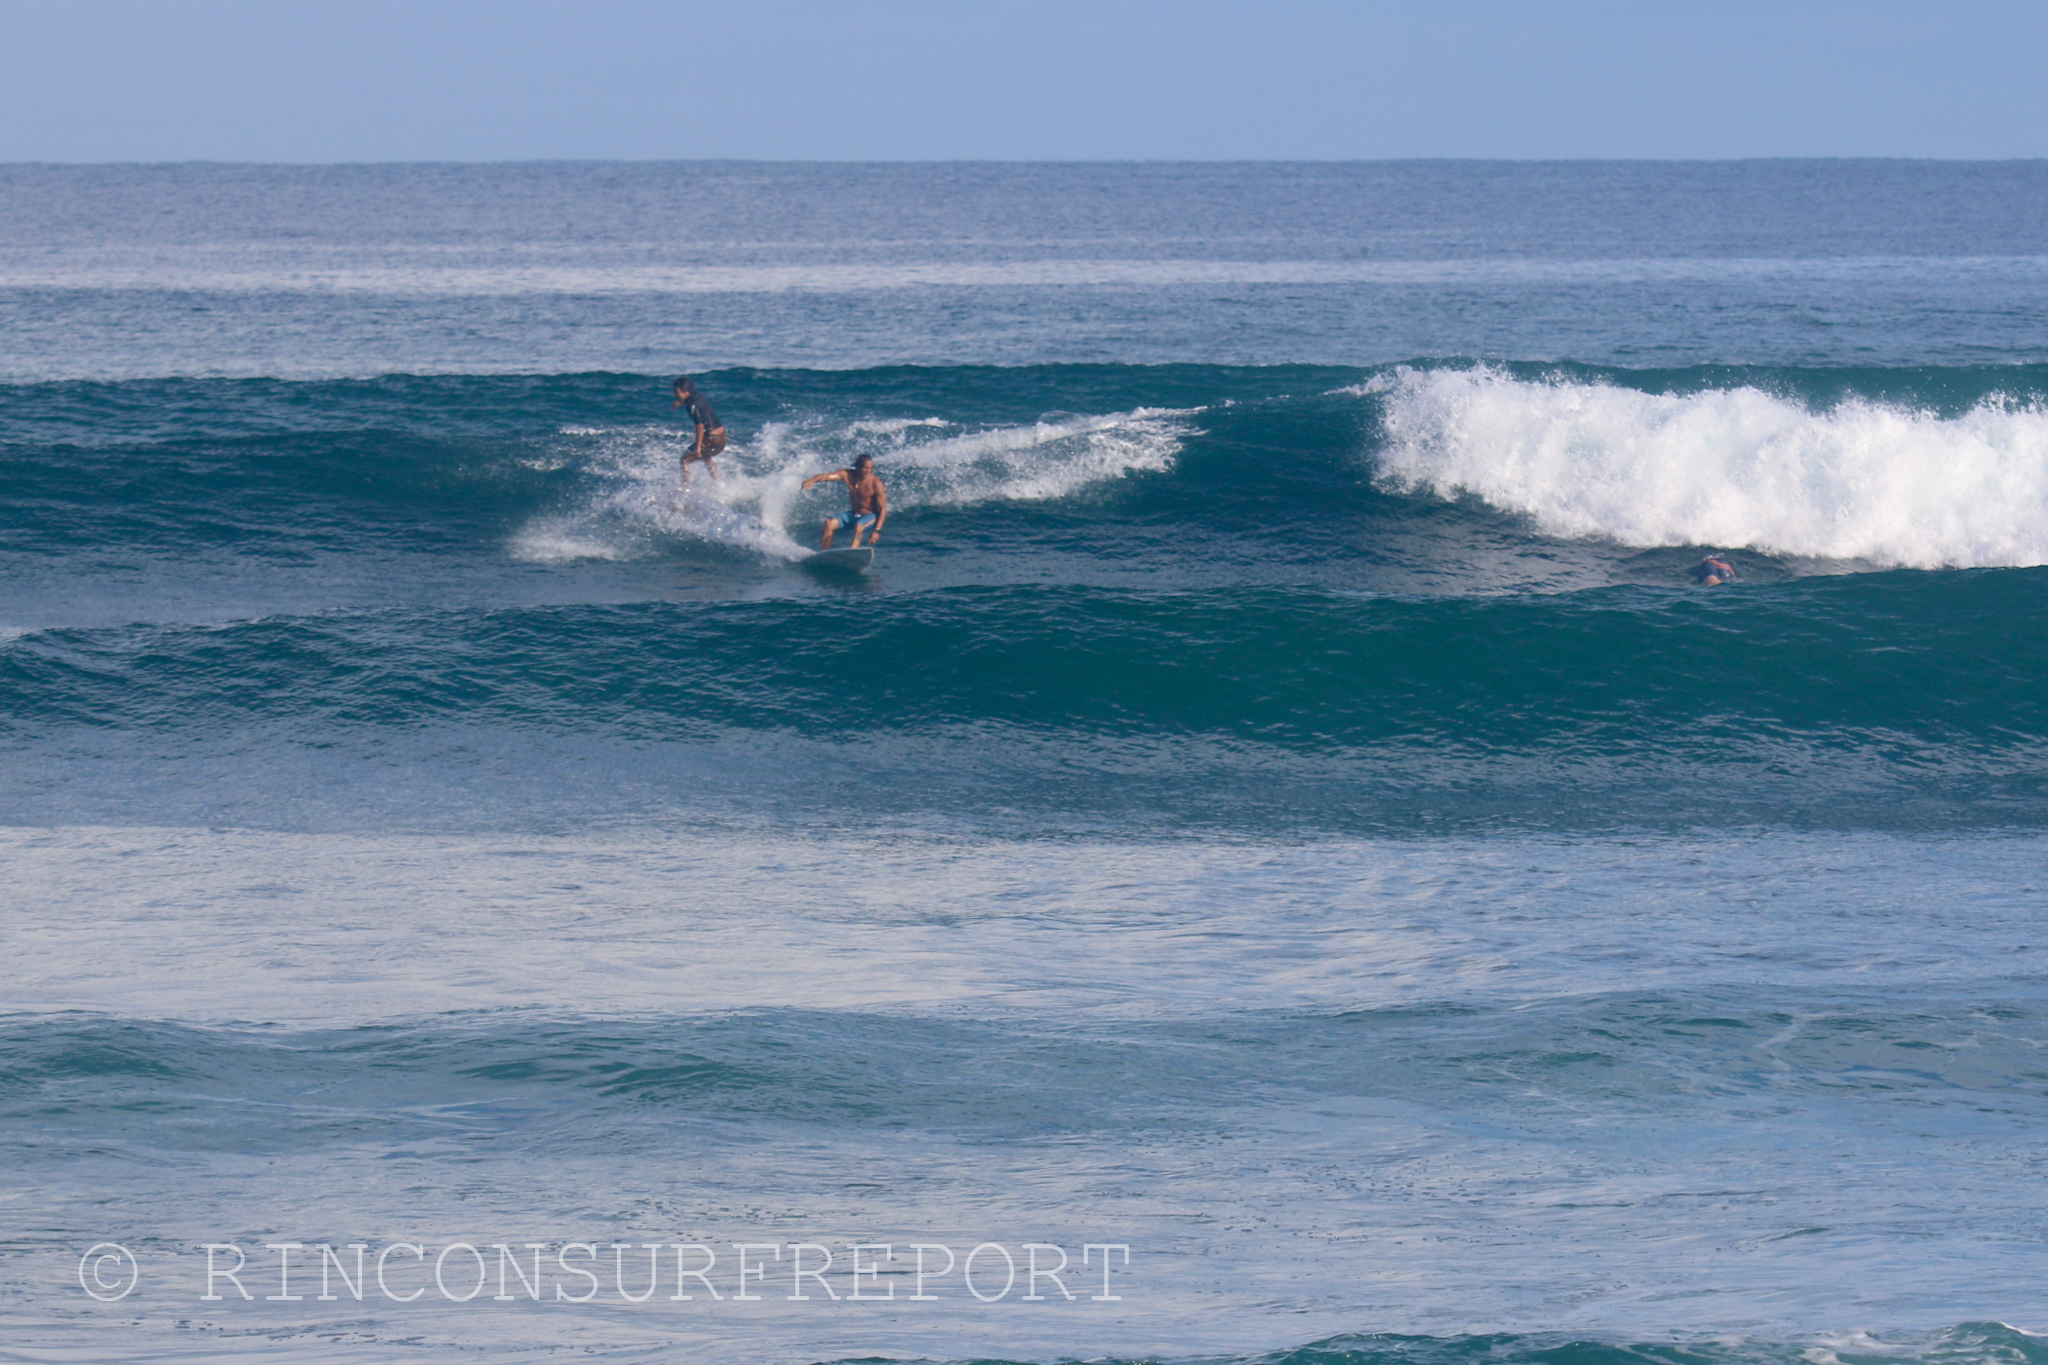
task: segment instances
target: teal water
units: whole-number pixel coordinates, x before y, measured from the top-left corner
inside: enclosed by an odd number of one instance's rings
[[[1242,832],[1371,831],[1417,827],[1674,828],[1742,821],[1840,828],[2038,828],[2046,655],[2040,631],[2048,499],[2038,370],[1604,372],[1443,364],[1370,370],[1099,367],[709,375],[741,411],[722,486],[675,495],[672,438],[651,421],[600,422],[606,409],[659,408],[659,381],[618,376],[346,382],[166,381],[22,387],[10,405],[7,732],[15,754],[63,780],[17,783],[14,818],[139,819],[464,827],[710,818],[771,806],[802,818],[987,823],[1008,832],[1166,820]],[[859,451],[879,455],[896,501],[879,573],[851,585],[810,580],[794,562],[833,503],[796,482]],[[262,751],[234,783],[159,784],[163,767]],[[1688,571],[1712,547],[1742,566],[1741,592],[1700,593]],[[361,809],[377,753],[406,754],[407,786]],[[1661,502],[1663,520],[1734,534],[1660,537],[1630,523]],[[1548,531],[1544,521],[1614,520],[1608,536]],[[1499,478],[1498,506],[1467,488]]]
[[[602,1359],[1433,1362],[2024,1362],[2040,1351],[2043,869],[2048,731],[2048,176],[2035,164],[1413,165],[1347,167],[0,167],[0,928],[4,1359],[385,1361],[576,1351]],[[1105,1297],[979,1297],[957,1271],[912,1300],[912,1244],[1130,1248]],[[888,480],[892,512],[872,575],[820,579],[800,562],[839,500],[800,481],[861,454]],[[418,1298],[281,1296],[277,1243],[401,1252]],[[647,1246],[713,1246],[729,1294],[737,1243],[777,1248],[759,1300],[627,1295]],[[721,478],[679,489],[668,377],[690,369],[731,427]],[[444,1294],[431,1260],[543,1247],[544,1289]],[[87,1295],[78,1258],[104,1240],[134,1254],[136,1290],[107,1304]],[[235,1244],[264,1287],[205,1299],[207,1244]],[[893,1301],[853,1300],[853,1244],[889,1244]],[[1704,590],[1689,571],[1713,552],[1740,581]],[[606,1279],[588,1302],[572,1262],[587,1243]]]

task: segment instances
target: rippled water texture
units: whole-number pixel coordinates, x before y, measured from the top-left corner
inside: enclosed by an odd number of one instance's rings
[[[1838,162],[1695,165],[0,167],[0,851],[0,1359],[24,1361],[594,1359],[1267,1362],[1276,1365],[2026,1365],[2041,1356],[2048,998],[2039,957],[2048,830],[2048,173],[2040,166]],[[803,561],[842,499],[802,478],[871,455],[892,508],[872,574],[820,578]],[[719,473],[680,489],[669,377],[694,372],[731,431]],[[916,1245],[966,1257],[975,1267],[916,1281]],[[1739,581],[1702,589],[1690,571],[1711,552]]]

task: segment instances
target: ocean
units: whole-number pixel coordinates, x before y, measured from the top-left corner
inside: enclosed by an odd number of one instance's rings
[[[154,166],[0,166],[0,1361],[1103,1361],[1216,1365],[2048,1365],[2048,941],[2048,162]],[[887,483],[891,510],[871,574],[824,578],[802,562],[845,496],[800,482],[864,454]],[[679,489],[674,375],[692,374],[731,432],[718,472]],[[1739,578],[1707,589],[1691,571],[1713,553]]]

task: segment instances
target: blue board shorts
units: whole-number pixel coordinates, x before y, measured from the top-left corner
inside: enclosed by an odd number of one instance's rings
[[[877,515],[873,513],[857,514],[849,509],[837,517],[841,527],[851,529],[858,532],[874,525],[877,520]]]

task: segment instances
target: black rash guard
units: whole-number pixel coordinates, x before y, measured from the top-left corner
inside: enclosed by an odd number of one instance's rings
[[[700,424],[708,430],[718,429],[722,426],[712,406],[694,389],[685,394],[682,400],[686,411],[690,414],[696,424]]]

